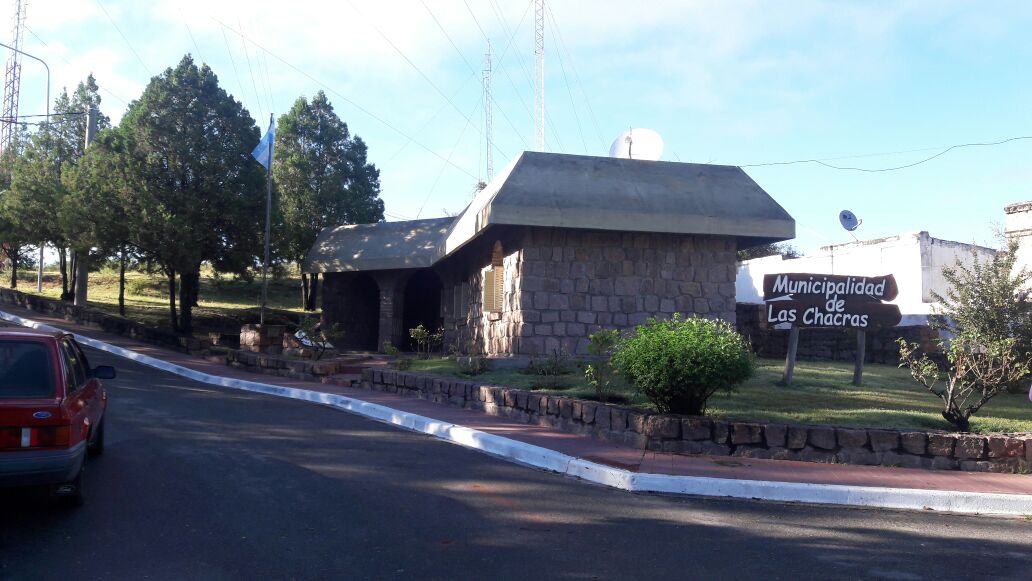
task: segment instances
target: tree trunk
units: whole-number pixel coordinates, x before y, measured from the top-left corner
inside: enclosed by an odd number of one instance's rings
[[[17,250],[12,247],[8,254],[10,259],[11,265],[11,289],[17,289],[17,270],[19,254]]]
[[[70,281],[68,295],[64,300],[72,300],[74,297],[76,292],[78,275],[78,266],[80,261],[78,255],[74,250],[70,254]]]
[[[198,265],[197,271],[197,275],[193,277],[193,283],[190,290],[190,298],[191,306],[195,307],[199,306],[200,275],[199,272],[200,268]]]
[[[66,250],[63,246],[58,249],[59,267],[61,279],[62,291],[60,297],[63,300],[67,300],[69,295],[67,264],[67,259]]]
[[[120,316],[125,316],[125,278],[127,257],[126,256],[126,248],[123,246],[120,253],[119,287],[118,303]]]
[[[88,250],[81,253],[76,253],[77,258],[76,263],[73,294],[74,298],[74,304],[77,306],[86,307],[88,298],[88,273],[89,269]]]
[[[199,267],[186,271],[180,273],[180,294],[179,331],[183,333],[191,333],[193,329],[192,326],[192,310],[195,298],[196,289],[199,283]]]
[[[176,275],[175,270],[169,269],[167,273],[168,279],[168,290],[170,313],[170,324],[173,331],[177,331],[179,330],[176,306]]]
[[[309,293],[309,283],[307,273],[301,272],[301,305],[302,309],[307,310],[308,299]]]
[[[306,305],[306,310],[311,311],[316,310],[319,285],[319,273],[312,273],[310,276],[308,301]]]

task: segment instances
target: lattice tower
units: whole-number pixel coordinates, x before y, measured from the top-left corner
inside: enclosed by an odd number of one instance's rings
[[[15,134],[19,103],[21,63],[21,54],[12,50],[6,65],[2,116],[0,116],[0,152],[7,150],[11,143]],[[12,45],[16,50],[22,50],[26,9],[26,3],[21,0],[15,0],[15,9]]]

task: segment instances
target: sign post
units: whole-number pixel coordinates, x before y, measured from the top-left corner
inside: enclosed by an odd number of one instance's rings
[[[853,381],[854,385],[861,385],[866,342],[866,330],[873,327],[894,326],[901,321],[899,306],[882,302],[893,300],[899,292],[893,275],[873,277],[803,273],[766,274],[763,280],[765,308],[768,323],[777,328],[787,328],[791,330],[782,383],[790,384],[794,370],[800,328],[828,327],[857,330],[857,350]]]

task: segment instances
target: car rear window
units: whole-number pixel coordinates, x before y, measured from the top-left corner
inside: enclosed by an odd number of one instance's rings
[[[49,351],[45,344],[35,341],[0,341],[0,398],[18,398],[49,397],[55,394]]]

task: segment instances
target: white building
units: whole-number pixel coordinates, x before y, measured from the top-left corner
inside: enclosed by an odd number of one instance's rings
[[[894,275],[899,289],[898,297],[891,302],[898,305],[903,316],[901,326],[925,324],[934,304],[932,292],[945,296],[948,286],[942,275],[942,268],[960,262],[969,264],[976,255],[979,260],[989,260],[997,251],[986,247],[933,238],[925,230],[883,238],[822,247],[819,254],[786,260],[780,255],[739,262],[736,286],[736,300],[740,303],[762,303],[764,274],[783,273],[809,273],[865,276]],[[1027,232],[1032,236],[1032,201],[1026,205]],[[1028,258],[1032,261],[1032,248],[1028,248]],[[1010,213],[1008,213],[1008,231],[1010,227]]]
[[[1019,270],[1023,268],[1032,271],[1032,201],[1026,201],[1005,206],[1005,233],[1008,240],[1017,240],[1018,246],[1016,263],[1014,269]]]

